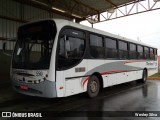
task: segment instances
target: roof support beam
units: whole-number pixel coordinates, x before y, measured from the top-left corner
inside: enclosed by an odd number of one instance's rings
[[[96,14],[95,18],[94,19],[96,19],[97,18],[99,22],[100,20],[100,14],[99,10],[96,9],[92,7],[81,2],[79,1],[81,0],[74,0],[77,4],[81,5],[91,10],[91,11],[95,11],[95,12],[94,16]],[[91,14],[90,17],[92,16]],[[91,21],[90,23],[92,23]],[[93,14],[93,13],[92,12],[92,14]],[[86,18],[85,17],[85,19],[86,19]],[[94,21],[95,20],[93,20],[93,21]]]
[[[81,5],[91,10],[91,11],[95,11],[95,14],[99,15],[96,17],[98,17],[98,21],[100,21],[100,15],[99,10],[96,9],[90,6],[83,3],[78,0],[74,0],[77,4]],[[86,21],[86,18],[85,19]]]
[[[0,36],[0,40],[7,40],[7,38],[1,37]]]
[[[104,0],[107,2],[116,8],[117,8],[117,5],[116,5],[112,2],[109,0]]]
[[[91,10],[96,12],[96,13],[100,12],[98,10],[90,6],[85,4],[78,0],[74,0],[77,4],[81,5]]]
[[[96,22],[93,21],[92,24],[94,24],[98,22],[102,22],[115,19],[124,17],[137,14],[146,12],[160,9],[160,3],[157,2],[153,3],[153,0],[136,0],[134,1],[123,5],[117,6],[113,3],[112,4],[111,0],[104,0],[107,2],[111,4],[115,10],[112,12],[107,11],[103,13],[100,13],[100,20]],[[129,7],[127,6],[130,5]]]
[[[0,18],[13,21],[23,23],[29,22],[28,21],[16,18],[9,17],[1,15],[0,14]]]
[[[82,19],[75,16],[73,16],[70,14],[66,12],[65,13],[57,11],[53,9],[49,6],[43,5],[44,4],[39,4],[30,0],[22,0],[24,1],[20,0],[13,0],[18,2],[19,2],[19,3],[27,5],[32,6],[36,8],[37,8],[48,11],[49,12],[50,12],[64,16],[69,18],[72,19],[76,18],[76,19],[80,20],[84,20],[84,18],[82,18]]]

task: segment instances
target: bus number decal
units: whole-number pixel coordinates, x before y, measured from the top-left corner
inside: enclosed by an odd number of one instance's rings
[[[39,71],[37,71],[36,74],[36,76],[43,76],[43,72]]]
[[[78,67],[80,68],[75,68],[75,72],[85,72],[85,67]]]

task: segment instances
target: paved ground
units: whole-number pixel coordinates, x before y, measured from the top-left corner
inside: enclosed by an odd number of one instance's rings
[[[102,91],[99,96],[93,99],[88,99],[85,93],[64,98],[58,98],[50,99],[34,97],[25,96],[17,93],[12,90],[9,84],[1,85],[0,90],[0,111],[23,112],[33,112],[37,111],[42,112],[43,118],[38,120],[47,120],[44,117],[46,112],[52,120],[54,115],[62,116],[60,117],[54,117],[55,119],[72,120],[76,119],[81,120],[108,120],[160,120],[160,116],[160,112],[154,112],[156,111],[160,111],[160,81],[155,80],[153,81],[148,81],[145,84],[133,82],[122,84],[107,88]],[[0,118],[0,120],[15,119],[17,118]],[[141,112],[143,117],[135,117],[135,115],[140,115]],[[148,114],[153,115],[149,117],[144,117]],[[55,115],[55,111],[58,111],[58,114]],[[152,117],[158,114],[159,117]]]

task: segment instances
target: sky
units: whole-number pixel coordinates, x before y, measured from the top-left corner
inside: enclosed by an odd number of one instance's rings
[[[155,10],[153,11],[147,12],[134,15],[125,17],[112,20],[104,22],[94,24],[93,27],[94,28],[102,30],[108,32],[118,35],[135,40],[138,40],[149,45],[151,45],[157,48],[158,48],[158,55],[160,55],[160,10]],[[82,22],[81,23],[81,24],[86,25],[91,27],[91,24],[86,21]]]

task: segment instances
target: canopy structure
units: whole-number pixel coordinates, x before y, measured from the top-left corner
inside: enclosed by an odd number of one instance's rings
[[[72,19],[76,19],[77,22],[84,21],[82,20],[87,20],[92,24],[96,23],[113,19],[127,16],[140,13],[158,9],[160,9],[160,4],[159,0],[22,0],[14,0],[16,1],[39,8],[52,12],[53,12]]]
[[[92,25],[96,23],[115,19],[127,16],[150,11],[160,9],[160,0],[0,0],[0,23],[2,24],[0,28],[0,40],[4,40],[17,37],[16,36],[16,31],[19,26],[20,25],[27,22],[37,20],[49,18],[54,18],[67,19],[72,21],[73,19],[78,23],[85,20],[88,20]]]

